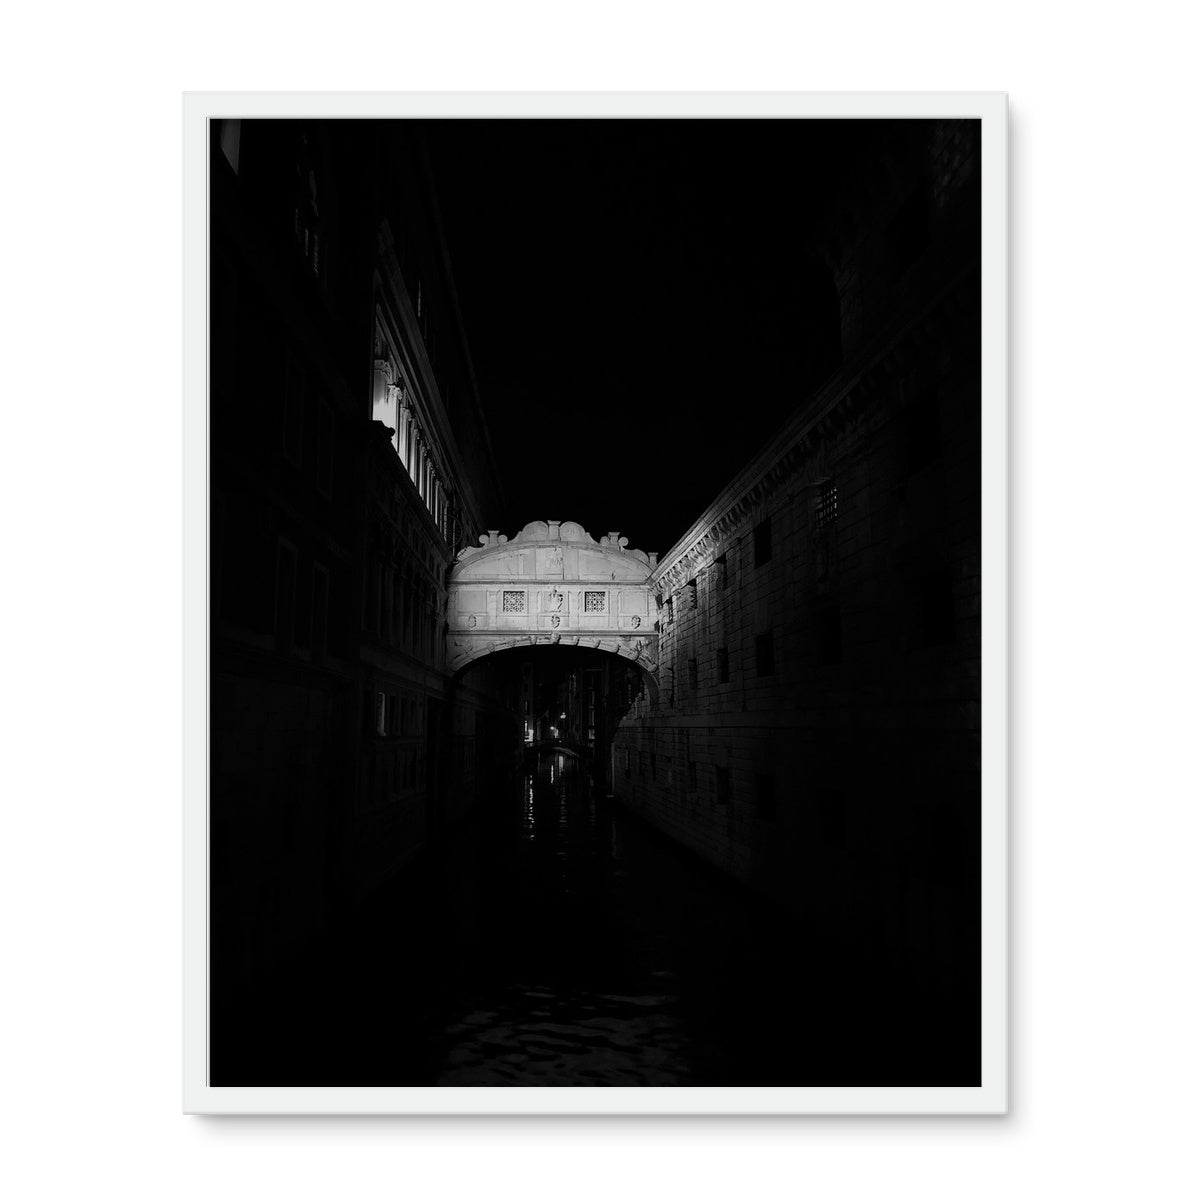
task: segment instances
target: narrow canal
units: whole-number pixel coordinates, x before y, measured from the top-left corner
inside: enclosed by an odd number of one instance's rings
[[[556,750],[529,764],[513,791],[499,796],[445,849],[378,897],[350,931],[303,964],[260,1014],[243,1053],[243,1064],[259,1077],[244,1082],[342,1085],[539,1086],[841,1085],[932,1082],[940,1073],[936,1014],[905,1002],[901,982],[822,941],[625,813],[594,786],[586,762]]]

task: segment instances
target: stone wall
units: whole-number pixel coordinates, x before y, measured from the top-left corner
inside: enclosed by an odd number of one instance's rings
[[[716,866],[872,954],[889,953],[930,977],[962,983],[977,969],[980,691],[980,563],[979,274],[963,209],[973,206],[969,154],[953,210],[941,196],[941,221],[914,260],[900,268],[886,247],[892,220],[915,195],[902,179],[839,267],[840,277],[891,292],[895,302],[848,316],[855,324],[844,365],[732,482],[662,561],[651,580],[659,606],[659,688],[643,687],[614,737],[614,793],[653,824]],[[962,151],[962,129],[940,128],[922,147],[930,158],[911,174],[928,179],[951,145]]]

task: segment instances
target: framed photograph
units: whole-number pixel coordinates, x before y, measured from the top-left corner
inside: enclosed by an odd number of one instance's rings
[[[219,94],[185,96],[185,1111],[198,1113],[593,1114],[1004,1114],[1007,1110],[1007,131],[1003,93]]]

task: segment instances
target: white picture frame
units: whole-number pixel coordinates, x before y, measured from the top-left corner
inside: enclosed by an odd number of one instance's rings
[[[185,486],[184,665],[184,1112],[233,1114],[731,1114],[926,1114],[1001,1115],[1008,1108],[1008,586],[1007,101],[1003,93],[239,93],[186,93],[184,100],[184,478]],[[458,117],[544,117],[907,118],[968,117],[982,121],[982,962],[982,1084],[973,1088],[886,1087],[495,1088],[211,1086],[207,1076],[208,650],[207,589],[208,555],[207,122],[216,117],[281,117],[302,115],[344,118]]]

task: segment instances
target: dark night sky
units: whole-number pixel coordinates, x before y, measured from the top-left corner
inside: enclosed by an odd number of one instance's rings
[[[637,548],[665,552],[796,405],[804,402],[837,361],[836,303],[830,281],[810,247],[851,158],[871,154],[880,125],[846,120],[429,121],[425,130],[467,333],[509,505],[509,535],[532,519],[577,520],[595,536],[617,529]]]

